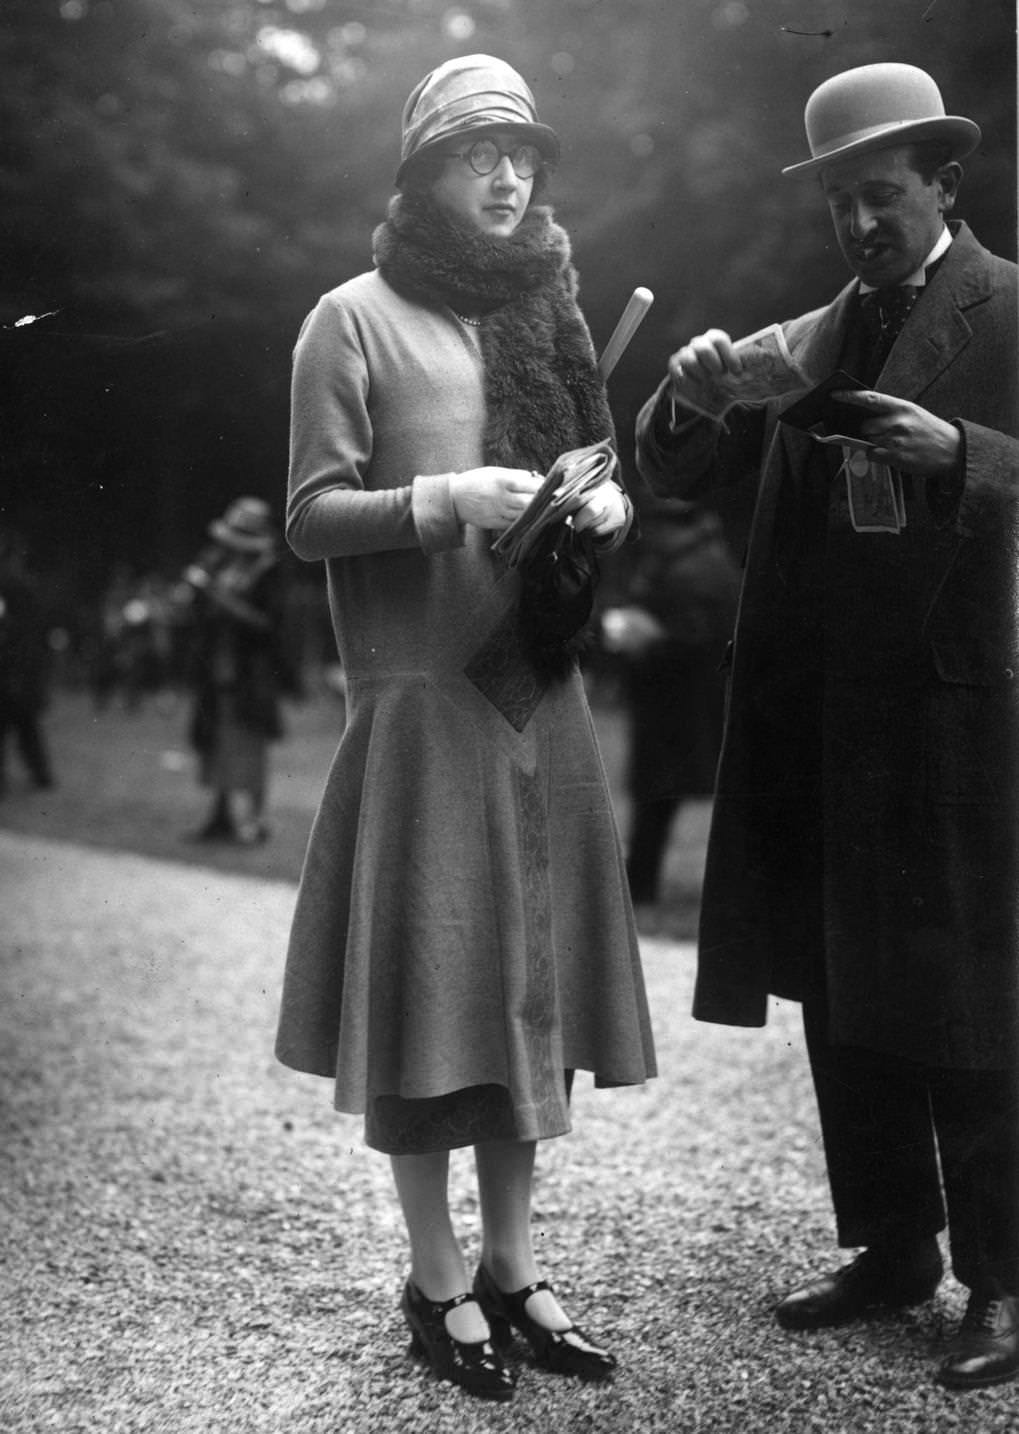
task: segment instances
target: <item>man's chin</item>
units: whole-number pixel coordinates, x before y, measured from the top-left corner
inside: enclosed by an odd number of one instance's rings
[[[889,287],[904,283],[914,271],[908,259],[890,251],[880,251],[871,256],[862,256],[856,253],[846,256],[848,264],[854,273],[864,284],[877,288]]]

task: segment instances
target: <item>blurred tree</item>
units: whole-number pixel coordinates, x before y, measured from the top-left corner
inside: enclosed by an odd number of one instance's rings
[[[826,215],[812,184],[781,179],[778,169],[803,155],[802,104],[816,82],[851,65],[888,57],[923,64],[940,81],[950,108],[980,120],[985,143],[969,163],[961,210],[990,247],[1015,255],[1015,15],[1005,0],[659,0],[162,0],[6,0],[0,19],[0,378],[6,466],[2,511],[74,563],[87,587],[118,557],[171,570],[188,556],[209,517],[240,491],[255,491],[280,506],[284,480],[290,347],[301,319],[320,292],[370,264],[370,235],[391,193],[403,99],[426,69],[455,53],[489,49],[523,71],[564,142],[554,201],[572,235],[595,340],[602,344],[633,285],[649,284],[658,301],[613,380],[612,394],[624,447],[637,405],[657,380],[667,351],[710,322],[742,332],[826,299],[844,279]]]

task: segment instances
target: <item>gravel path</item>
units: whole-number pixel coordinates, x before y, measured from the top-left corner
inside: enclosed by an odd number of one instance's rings
[[[688,1020],[693,950],[675,941],[647,940],[644,954],[664,1076],[643,1091],[577,1091],[575,1134],[542,1147],[535,1216],[547,1270],[581,1320],[613,1343],[623,1368],[612,1388],[592,1388],[540,1374],[522,1359],[515,1403],[493,1410],[433,1381],[410,1362],[396,1304],[406,1258],[384,1159],[362,1148],[359,1120],[331,1112],[327,1083],[281,1070],[270,1055],[280,970],[293,885],[0,832],[4,911],[0,1047],[6,1099],[0,1169],[5,1214],[0,1425],[6,1432],[281,1434],[478,1431],[866,1431],[1012,1430],[1018,1425],[1014,1388],[954,1398],[930,1384],[929,1362],[962,1297],[949,1280],[932,1306],[885,1323],[811,1337],[779,1334],[768,1311],[787,1283],[830,1255],[830,1226],[796,1010],[778,1005],[765,1033],[702,1027]],[[478,1227],[468,1154],[454,1157],[453,1203],[469,1257],[476,1255]]]
[[[547,1270],[579,1317],[619,1351],[623,1369],[613,1389],[592,1389],[543,1376],[521,1361],[519,1393],[511,1408],[492,1410],[430,1380],[411,1364],[396,1305],[406,1257],[385,1160],[362,1147],[359,1120],[332,1113],[327,1083],[281,1070],[271,1056],[282,957],[302,848],[343,717],[333,702],[316,700],[290,713],[291,736],[274,755],[273,841],[257,850],[195,848],[179,840],[202,810],[185,744],[186,709],[172,701],[96,714],[81,694],[60,693],[47,718],[60,781],[56,792],[34,794],[18,781],[0,808],[0,1060],[5,1098],[0,1145],[1,1244],[7,1268],[0,1298],[0,1430],[273,1434],[415,1430],[660,1431],[916,1431],[1013,1429],[1016,1389],[954,1399],[932,1386],[928,1371],[939,1339],[960,1311],[960,1292],[948,1281],[933,1306],[885,1324],[809,1338],[778,1333],[769,1307],[792,1280],[832,1257],[830,1218],[796,1010],[778,1005],[765,1033],[702,1027],[689,1020],[693,927],[707,810],[693,806],[676,824],[659,935],[643,944],[663,1077],[641,1092],[577,1090],[575,1134],[542,1147],[534,1214]],[[452,1193],[468,1256],[476,1256],[479,1228],[468,1153],[454,1156]],[[625,820],[620,714],[606,705],[595,713],[616,801]]]

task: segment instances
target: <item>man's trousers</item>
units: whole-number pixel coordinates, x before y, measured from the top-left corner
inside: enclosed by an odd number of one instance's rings
[[[847,1247],[892,1245],[935,1235],[948,1224],[953,1273],[962,1284],[982,1292],[1019,1294],[1019,1071],[929,1068],[886,1054],[829,1043],[826,1003],[821,999],[803,1002],[803,1016],[840,1244]]]

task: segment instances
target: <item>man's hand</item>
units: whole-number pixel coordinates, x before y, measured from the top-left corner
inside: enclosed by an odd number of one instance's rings
[[[574,525],[577,531],[589,531],[593,537],[607,537],[614,533],[626,523],[628,514],[626,503],[618,486],[609,479],[597,486],[574,512]]]
[[[956,427],[910,401],[868,390],[846,391],[840,390],[831,397],[867,410],[868,415],[860,425],[860,436],[877,446],[870,451],[870,456],[901,471],[927,477],[949,477],[957,470],[962,439]]]
[[[542,475],[524,470],[489,466],[454,474],[450,481],[453,504],[459,522],[472,524],[493,531],[503,531],[523,513],[543,482]]]
[[[687,397],[696,403],[704,388],[726,372],[736,375],[742,373],[742,363],[734,348],[731,337],[722,329],[710,329],[704,333],[693,338],[670,357],[668,364],[668,372],[674,394],[679,401]]]

